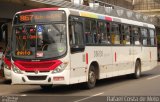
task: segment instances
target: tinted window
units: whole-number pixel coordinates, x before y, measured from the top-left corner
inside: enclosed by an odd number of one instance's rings
[[[98,39],[97,38],[98,42],[99,43],[101,44],[102,42],[103,44],[107,43],[107,33],[106,29],[107,31],[106,27],[106,23],[104,22],[99,21],[98,24],[98,33],[97,37]]]
[[[146,46],[147,45],[149,45],[148,36],[148,32],[146,28],[141,28],[141,32],[142,40],[142,44]]]
[[[132,27],[132,31],[133,39],[133,43],[136,45],[141,45],[140,32],[138,27]]]
[[[113,22],[111,29],[111,38],[112,44],[120,44],[120,28],[118,24],[114,23]]]
[[[151,46],[155,46],[156,44],[156,39],[155,41],[156,38],[154,30],[150,29],[149,31],[150,35],[150,40]]]
[[[72,45],[83,45],[84,44],[83,39],[83,27],[82,23],[74,21],[75,22],[70,22],[69,29],[70,43]]]
[[[122,25],[122,34],[121,43],[125,45],[130,45],[131,43],[131,38],[130,33],[131,35],[130,28],[131,30],[130,26],[124,25]]]
[[[86,43],[88,44],[92,44],[93,42],[93,33],[91,33],[91,20],[89,19],[85,19],[85,31]]]

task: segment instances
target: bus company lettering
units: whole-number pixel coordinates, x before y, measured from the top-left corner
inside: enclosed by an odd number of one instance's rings
[[[94,57],[103,57],[103,55],[104,55],[102,50],[96,50],[98,51],[94,51]]]
[[[107,96],[107,102],[159,102],[160,101],[160,97],[156,96]]]

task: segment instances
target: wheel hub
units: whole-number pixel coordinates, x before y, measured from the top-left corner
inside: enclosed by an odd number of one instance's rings
[[[90,83],[94,83],[95,81],[95,74],[92,70],[89,74],[89,79]]]

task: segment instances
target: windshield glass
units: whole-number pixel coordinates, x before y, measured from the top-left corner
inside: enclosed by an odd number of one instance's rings
[[[65,24],[66,19],[66,15],[64,11],[37,11],[35,12],[24,12],[16,14],[13,21],[13,26],[12,51],[13,57],[25,59],[32,59],[30,60],[36,59],[34,60],[41,59],[46,59],[53,58],[61,56],[66,53],[66,44],[67,46],[66,39],[66,22]]]
[[[41,59],[52,58],[56,57],[61,56],[66,52],[66,28],[65,24],[61,23],[51,23],[49,24],[44,24],[26,25],[17,25],[14,27],[13,42],[13,56],[16,57],[28,59]]]

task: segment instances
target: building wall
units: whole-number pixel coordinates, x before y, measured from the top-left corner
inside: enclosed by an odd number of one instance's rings
[[[145,10],[156,9],[160,9],[160,0],[133,0],[135,1],[134,10]]]
[[[132,3],[130,1],[126,0],[101,0],[101,1],[111,4],[116,5],[122,7],[124,7],[128,9],[133,9]]]
[[[137,10],[145,10],[156,9],[160,9],[160,0],[100,0],[102,1],[116,5],[130,9]]]
[[[115,5],[127,8],[128,9],[133,9],[133,8],[132,4],[130,0],[99,0],[103,2],[104,2]],[[83,0],[85,5],[88,5],[88,3],[93,2],[95,1],[93,0]],[[71,0],[65,0],[68,1],[73,1]],[[76,1],[77,1],[78,0],[76,0]]]

